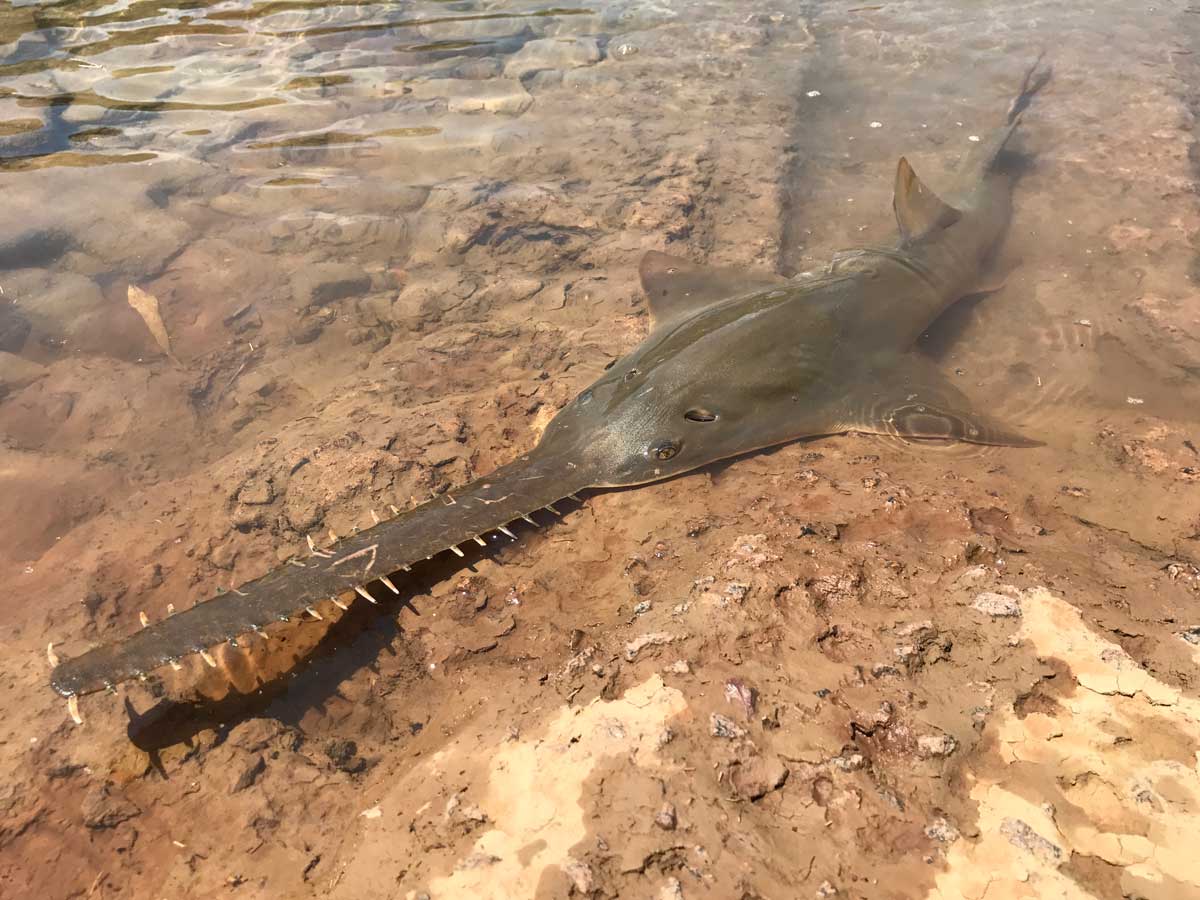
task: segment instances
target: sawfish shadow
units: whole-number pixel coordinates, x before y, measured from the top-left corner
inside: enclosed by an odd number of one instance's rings
[[[329,625],[325,633],[310,649],[268,681],[262,681],[250,692],[231,691],[219,700],[201,696],[184,698],[164,697],[141,713],[126,696],[124,704],[128,718],[127,735],[131,743],[148,754],[152,765],[161,777],[169,777],[160,757],[160,751],[181,744],[192,747],[198,734],[213,729],[220,745],[239,724],[254,718],[268,718],[296,728],[309,711],[322,710],[329,701],[339,695],[339,685],[363,670],[377,671],[378,660],[386,654],[398,655],[393,645],[406,631],[402,617],[422,615],[415,602],[432,586],[464,571],[472,572],[480,560],[495,558],[517,542],[507,542],[503,545],[478,548],[461,559],[451,556],[435,558],[415,566],[401,587],[401,593],[388,599],[381,597],[376,605],[356,603]],[[576,511],[583,505],[563,500],[564,514]],[[542,530],[525,525],[518,533],[518,541],[528,533]]]

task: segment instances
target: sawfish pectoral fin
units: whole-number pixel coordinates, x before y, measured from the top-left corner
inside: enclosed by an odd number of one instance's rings
[[[643,258],[639,266],[639,276],[648,301],[652,329],[656,329],[721,301],[760,289],[788,285],[788,279],[769,273],[698,265],[686,259],[651,250]]]
[[[895,181],[893,205],[903,241],[908,242],[918,239],[932,232],[949,227],[961,219],[960,211],[948,205],[922,182],[904,156],[898,162]]]
[[[843,423],[846,430],[899,436],[906,439],[958,441],[986,445],[1021,447],[1043,446],[1043,442],[1025,436],[992,418],[972,410],[967,398],[929,365],[921,361],[914,361],[895,370],[888,370],[877,380],[860,384],[847,393],[843,408]]]

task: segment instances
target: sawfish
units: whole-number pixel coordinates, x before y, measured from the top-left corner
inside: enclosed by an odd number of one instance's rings
[[[949,191],[939,197],[923,183],[903,156],[896,170],[893,205],[900,236],[894,246],[857,249],[836,254],[824,270],[795,277],[704,266],[660,252],[646,253],[639,268],[652,324],[646,339],[558,412],[532,450],[481,478],[323,547],[309,539],[310,552],[255,580],[151,624],[144,617],[141,631],[56,664],[50,680],[79,720],[78,698],[197,654],[215,667],[210,650],[299,615],[322,617],[358,598],[373,603],[399,591],[392,578],[422,561],[498,534],[515,537],[509,526],[544,510],[559,514],[554,504],[585,490],[631,487],[664,480],[725,459],[800,439],[852,432],[1025,448],[1040,443],[973,409],[965,396],[914,346],[918,338],[954,301],[977,291],[980,274],[1008,226],[1014,177],[1004,152],[1030,100],[1050,76],[1037,62],[1029,69],[1016,98],[996,129],[970,148]]]

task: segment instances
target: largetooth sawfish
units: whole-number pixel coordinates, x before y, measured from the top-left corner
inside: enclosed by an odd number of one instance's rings
[[[822,273],[791,280],[769,274],[707,268],[656,251],[647,254],[639,267],[652,321],[648,338],[557,413],[532,451],[480,479],[321,549],[228,592],[55,666],[50,680],[79,721],[77,697],[137,677],[194,653],[214,665],[209,649],[281,621],[331,602],[342,609],[356,596],[372,601],[397,591],[390,577],[422,560],[498,532],[513,536],[508,526],[583,490],[632,486],[663,480],[729,457],[803,438],[851,431],[1010,446],[1038,445],[970,407],[965,397],[913,348],[917,339],[947,307],[976,288],[981,268],[1008,226],[1013,175],[1002,163],[1002,153],[1030,100],[1050,75],[1035,62],[1001,126],[969,150],[953,188],[942,199],[922,183],[904,157],[898,161],[893,205],[900,232],[896,246],[840,252]]]

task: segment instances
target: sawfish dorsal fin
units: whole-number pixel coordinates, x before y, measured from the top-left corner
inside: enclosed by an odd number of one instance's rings
[[[870,378],[848,387],[843,403],[841,424],[844,430],[894,435],[909,439],[935,439],[997,446],[1030,447],[1043,446],[1042,442],[1024,436],[1000,422],[973,410],[968,399],[925,358],[913,352],[897,364],[886,368],[884,378]]]
[[[788,280],[780,276],[736,269],[701,266],[686,259],[651,250],[643,258],[639,267],[640,280],[647,297],[652,330],[690,315],[718,302],[756,290],[788,284]]]
[[[917,239],[931,232],[951,226],[961,218],[960,211],[948,205],[921,181],[905,157],[901,157],[898,163],[895,181],[893,204],[902,238],[906,242]]]

